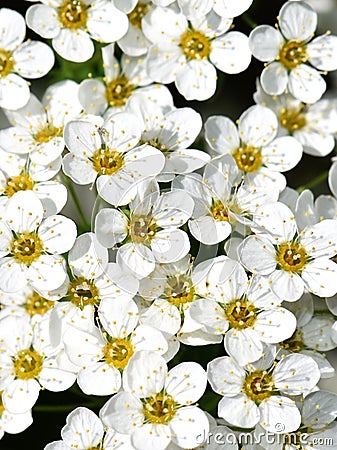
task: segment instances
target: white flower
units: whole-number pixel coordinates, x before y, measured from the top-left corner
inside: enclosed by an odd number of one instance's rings
[[[0,43],[0,107],[10,109],[16,109],[21,108],[28,102],[30,93],[28,83],[22,78],[29,78],[33,79],[42,77],[50,71],[54,64],[54,55],[51,49],[46,44],[36,41],[29,41],[23,42],[26,34],[26,26],[23,17],[15,11],[3,7],[0,11],[0,26],[1,30]]]
[[[66,217],[59,215],[50,216],[43,221],[43,207],[40,201],[32,191],[20,191],[9,200],[6,209],[5,220],[1,222],[0,251],[0,288],[6,292],[16,292],[23,288],[27,283],[36,290],[56,289],[64,282],[67,276],[64,259],[61,254],[69,251],[75,240],[77,231],[75,223]]]
[[[12,413],[6,410],[2,402],[2,398],[0,394],[0,441],[4,434],[5,433],[16,434],[22,432],[28,428],[33,422],[31,410],[29,410],[23,413],[18,414]]]
[[[61,349],[51,347],[49,339],[48,321],[38,322],[33,329],[26,317],[9,316],[1,319],[0,334],[1,347],[0,360],[1,371],[0,386],[3,404],[8,411],[15,413],[23,413],[32,408],[37,400],[41,387],[54,392],[67,390],[75,382],[76,374],[60,369],[57,359]]]
[[[199,150],[186,148],[193,144],[201,130],[202,124],[201,116],[191,108],[181,108],[173,109],[167,112],[159,105],[147,100],[144,94],[139,94],[128,101],[127,110],[137,116],[140,122],[142,131],[141,138],[141,142],[152,146],[163,152],[166,162],[161,174],[156,178],[160,181],[170,181],[176,174],[189,173],[202,167],[206,162],[210,160],[210,156],[205,152]]]
[[[221,342],[216,335],[205,332],[203,326],[199,324],[191,318],[190,311],[192,303],[198,298],[199,294],[197,287],[193,280],[194,272],[198,270],[198,266],[193,268],[193,264],[188,256],[174,263],[160,264],[157,263],[154,271],[147,277],[140,280],[139,293],[144,299],[153,301],[150,306],[142,310],[140,316],[140,322],[154,326],[158,329],[170,335],[177,335],[178,340],[189,345],[204,345]]]
[[[309,294],[304,294],[302,298],[296,302],[289,303],[285,302],[282,305],[295,314],[297,321],[297,326],[292,336],[279,344],[280,348],[278,354],[278,358],[291,353],[300,353],[310,356],[316,361],[321,373],[321,378],[329,378],[335,376],[335,371],[327,359],[325,352],[334,349],[337,345],[333,341],[333,329],[334,319],[332,315],[318,313],[314,316],[314,308],[312,296]]]
[[[0,131],[1,146],[5,151],[21,155],[28,154],[31,162],[38,165],[49,165],[60,157],[64,149],[63,128],[66,123],[80,114],[82,108],[78,100],[78,84],[70,80],[65,80],[50,86],[46,91],[43,97],[42,103],[31,93],[29,102],[22,108],[16,111],[5,111],[8,118],[12,125],[11,127]]]
[[[59,213],[65,205],[67,201],[67,188],[56,179],[50,180],[59,170],[62,162],[58,159],[54,161],[48,166],[41,167],[35,165],[28,160],[26,155],[22,155],[10,154],[0,150],[0,156],[9,162],[1,166],[0,173],[0,210],[3,214],[9,199],[16,195],[19,191],[33,191],[42,203],[44,211],[44,217]]]
[[[100,196],[109,203],[118,206],[128,204],[135,195],[138,182],[145,178],[157,175],[162,169],[165,163],[163,153],[149,145],[139,145],[141,134],[140,124],[136,116],[128,113],[116,113],[104,122],[98,116],[96,125],[90,120],[71,121],[65,126],[64,136],[67,147],[70,152],[63,159],[63,170],[74,182],[83,185],[94,183],[97,177],[97,189]]]
[[[261,358],[264,350],[263,343],[274,344],[291,337],[296,327],[296,317],[286,309],[279,306],[279,299],[271,290],[268,281],[258,276],[249,279],[244,269],[239,263],[224,256],[219,256],[213,260],[209,270],[203,277],[197,291],[203,295],[204,299],[197,300],[190,306],[190,314],[193,320],[203,325],[209,333],[224,335],[224,345],[227,353],[236,359],[240,365],[245,365]]]
[[[121,433],[129,434],[131,438],[131,443],[136,450],[144,450],[144,446],[149,450],[165,450],[171,442],[182,448],[187,449],[196,447],[198,443],[197,438],[198,434],[206,435],[209,429],[209,422],[205,413],[194,404],[204,393],[207,381],[206,374],[199,364],[192,362],[186,362],[179,364],[168,372],[167,366],[163,358],[155,353],[143,351],[134,356],[123,373],[123,385],[125,392],[118,393],[105,404],[100,413],[103,423]]]
[[[116,263],[108,263],[108,251],[98,241],[94,233],[85,233],[78,237],[68,255],[68,262],[70,279],[67,277],[64,283],[57,289],[39,292],[42,296],[51,300],[63,300],[56,302],[50,318],[50,334],[53,345],[57,345],[62,339],[64,333],[71,326],[84,330],[92,328],[94,321],[94,316],[98,306],[106,301],[109,302],[121,297],[126,301],[130,299],[136,294],[138,287],[138,282],[131,276],[124,273]]]
[[[288,396],[301,395],[315,387],[320,377],[320,372],[314,360],[308,356],[297,354],[287,356],[277,363],[273,364],[273,358],[268,354],[255,363],[243,368],[238,365],[234,359],[226,356],[215,359],[208,364],[208,379],[214,391],[223,396],[218,405],[218,415],[234,426],[245,428],[251,428],[259,423],[268,431],[276,433],[281,432],[286,433],[297,430],[301,422],[301,415],[294,401]],[[280,422],[283,426],[281,430],[277,428]]]
[[[138,325],[139,315],[137,306],[133,300],[126,298],[120,297],[101,303],[98,313],[100,328],[94,327],[82,331],[74,327],[69,327],[63,337],[66,353],[73,363],[80,367],[77,377],[77,382],[82,391],[88,395],[109,395],[114,394],[120,390],[122,382],[122,374],[126,369],[132,357],[142,350],[155,351],[162,355],[167,351],[168,347],[166,340],[161,332],[150,326],[144,325]]]
[[[87,450],[101,447],[108,450],[132,450],[129,436],[120,434],[109,428],[105,428],[99,418],[90,410],[84,407],[78,407],[67,416],[66,425],[62,428],[61,433],[62,440],[53,442],[47,445],[43,450],[70,450],[74,448],[78,450]]]
[[[214,12],[221,17],[226,18],[232,18],[240,15],[244,13],[250,7],[254,0],[238,0],[234,2],[231,0],[215,0],[217,1],[209,0],[178,0],[178,4],[183,14],[189,19],[191,19],[205,15],[213,9]]]
[[[232,24],[232,19],[223,19],[212,12],[190,22],[193,28],[189,28],[188,21],[182,13],[176,12],[172,9],[158,7],[151,10],[144,18],[142,22],[144,35],[153,43],[149,50],[147,61],[148,75],[155,81],[166,84],[174,81],[178,90],[187,100],[205,100],[211,97],[216,89],[216,67],[223,72],[231,74],[242,72],[249,66],[251,55],[248,46],[248,39],[244,34],[235,31],[226,33]]]
[[[19,291],[12,293],[7,293],[0,290],[0,304],[1,302],[0,318],[10,315],[25,316],[23,317],[29,318],[31,323],[34,324],[49,317],[52,309],[55,303],[43,297],[31,288],[26,286]]]
[[[194,198],[195,206],[192,219],[188,222],[189,229],[194,238],[205,245],[213,245],[223,241],[230,235],[233,230],[238,229],[244,233],[244,227],[251,225],[252,215],[258,206],[278,198],[278,190],[268,191],[264,188],[245,183],[239,184],[239,171],[232,156],[225,155],[211,160],[205,167],[203,177],[197,174],[176,177],[171,186],[175,188],[187,191]]]
[[[254,95],[254,99],[257,103],[268,107],[274,111],[278,118],[279,128],[279,134],[284,135],[290,135],[296,138],[303,146],[303,151],[308,154],[315,156],[326,156],[332,151],[335,145],[335,140],[333,135],[337,130],[337,105],[336,101],[329,99],[323,99],[312,105],[307,105],[288,94],[284,94],[277,96],[273,96],[266,94],[258,82],[257,91]]]
[[[282,203],[271,203],[258,208],[254,215],[254,220],[257,234],[246,238],[241,245],[240,254],[241,261],[246,268],[252,272],[267,276],[270,281],[272,291],[281,299],[291,301],[298,300],[302,295],[305,288],[310,292],[322,297],[336,295],[337,287],[335,281],[337,266],[330,258],[337,254],[337,229],[335,221],[327,219],[306,228],[299,233],[294,215],[290,209]]]
[[[129,98],[131,98],[139,93],[144,93],[148,98],[161,105],[165,106],[172,103],[172,97],[167,88],[161,85],[155,84],[151,84],[151,79],[147,76],[145,60],[138,58],[133,58],[122,55],[120,64],[114,54],[114,43],[102,48],[103,66],[105,75],[103,80],[97,79],[87,79],[81,82],[79,90],[79,99],[83,107],[87,113],[100,115],[106,112],[105,117],[124,110]]]
[[[180,190],[174,190],[160,194],[159,185],[154,181],[150,182],[146,181],[137,185],[138,191],[131,203],[128,215],[121,211],[111,208],[104,208],[97,214],[95,222],[95,231],[101,244],[108,248],[113,248],[116,244],[121,243],[117,253],[117,261],[124,269],[129,270],[138,278],[143,278],[151,273],[155,267],[155,262],[168,263],[177,261],[186,255],[190,248],[189,238],[186,232],[179,229],[191,216],[194,204],[192,198],[186,193]]]
[[[233,121],[223,116],[212,116],[205,123],[205,137],[212,150],[221,154],[231,154],[235,160],[247,183],[251,183],[256,186],[260,186],[265,189],[282,191],[286,186],[286,179],[280,172],[288,171],[297,165],[302,156],[302,146],[295,138],[287,136],[277,138],[278,124],[277,118],[273,111],[258,104],[247,109],[238,119],[238,129]]]
[[[53,47],[57,53],[65,59],[76,62],[83,62],[89,60],[92,56],[94,52],[94,46],[91,38],[101,42],[113,42],[119,39],[126,33],[128,26],[128,21],[126,15],[114,7],[113,3],[105,0],[99,0],[94,3],[90,0],[54,0],[51,2],[48,0],[42,0],[42,5],[33,5],[27,10],[26,17],[27,26],[44,38],[51,39]]]
[[[279,14],[279,30],[267,25],[258,26],[251,33],[249,39],[250,49],[256,58],[269,64],[263,70],[260,78],[263,89],[270,95],[279,95],[288,90],[296,98],[305,103],[315,103],[322,96],[326,89],[326,84],[319,71],[332,71],[337,69],[337,37],[328,33],[311,40],[317,25],[317,14],[307,3],[287,1],[282,7]]]

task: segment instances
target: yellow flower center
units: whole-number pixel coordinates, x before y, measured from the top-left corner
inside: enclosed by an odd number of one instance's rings
[[[141,243],[146,244],[150,242],[154,237],[157,226],[153,218],[148,216],[138,215],[134,215],[136,216],[132,216],[129,225],[129,235],[133,243]]]
[[[22,380],[26,380],[38,377],[42,369],[43,363],[43,357],[34,350],[26,349],[28,350],[23,350],[19,351],[14,359],[14,363],[15,375],[18,378]]]
[[[49,310],[53,308],[55,304],[55,302],[47,300],[34,291],[33,293],[27,296],[25,305],[24,306],[27,312],[30,316],[33,316],[37,314],[42,315],[46,314]]]
[[[170,395],[161,393],[159,393],[154,396],[143,400],[143,412],[146,421],[155,424],[167,424],[171,421],[175,414],[177,410],[177,404]]]
[[[286,68],[290,70],[295,68],[301,64],[307,62],[309,58],[305,45],[301,41],[293,40],[285,43],[279,53],[279,60],[283,65]]]
[[[299,352],[303,349],[305,345],[303,341],[303,332],[297,329],[296,329],[292,336],[279,344],[281,348],[282,348],[291,352]]]
[[[185,56],[189,59],[197,59],[199,60],[208,58],[210,54],[212,49],[211,44],[211,40],[201,31],[194,31],[189,29],[181,36],[180,41],[180,45]]]
[[[99,299],[99,291],[92,280],[88,280],[83,277],[79,277],[70,283],[68,291],[68,295],[72,303],[81,309],[88,305],[94,305],[98,303]]]
[[[291,272],[300,273],[307,263],[309,258],[304,248],[301,244],[292,242],[285,242],[280,245],[277,249],[276,260],[281,269]]]
[[[163,153],[168,153],[169,151],[169,150],[166,146],[161,143],[159,138],[157,137],[155,137],[147,141],[142,141],[142,144],[145,144],[150,145],[155,148],[159,150]]]
[[[62,137],[63,135],[63,127],[56,127],[51,124],[52,123],[48,123],[38,131],[34,136],[34,138],[37,142],[42,143],[47,143],[52,139],[56,137]]]
[[[264,400],[270,397],[274,388],[274,383],[272,377],[265,371],[259,370],[251,373],[247,376],[244,383],[243,390],[246,394],[251,400],[259,402]]]
[[[5,191],[5,195],[10,198],[11,197],[16,193],[20,191],[32,190],[34,186],[34,182],[28,173],[24,172],[14,177],[11,177],[6,180],[6,185],[4,191]]]
[[[210,208],[210,212],[215,220],[218,221],[225,221],[229,222],[228,209],[223,203],[219,200],[212,199],[212,205]]]
[[[127,365],[130,359],[134,353],[134,347],[131,342],[128,338],[116,338],[109,342],[104,346],[103,351],[104,358],[107,364],[118,369],[124,369]]]
[[[0,79],[6,77],[10,72],[11,74],[14,64],[14,60],[10,53],[4,49],[0,49]]]
[[[233,156],[236,162],[239,169],[244,172],[255,172],[261,167],[263,163],[262,158],[261,149],[249,146],[247,147],[243,146],[238,148],[233,152]]]
[[[176,275],[167,279],[165,288],[164,293],[165,299],[172,304],[178,307],[186,303],[192,302],[194,298],[195,292],[192,282],[191,278],[186,275]]]
[[[11,252],[14,259],[19,263],[29,266],[41,256],[43,252],[43,243],[42,241],[35,232],[25,232],[21,233],[18,233],[11,243]]]
[[[135,8],[128,15],[129,20],[132,25],[137,28],[140,29],[142,28],[142,20],[144,16],[148,13],[150,9],[150,5],[142,2],[138,2]]]
[[[239,330],[247,328],[252,327],[256,321],[257,316],[255,310],[256,310],[254,304],[253,304],[247,300],[242,299],[240,300],[235,300],[226,305],[225,315],[231,327]]]
[[[286,110],[286,109],[282,111],[279,117],[280,125],[285,128],[291,133],[299,130],[306,126],[306,117],[304,113],[299,110]]]
[[[79,0],[65,0],[61,5],[58,10],[59,20],[64,28],[75,29],[84,28],[86,25],[88,17],[87,9],[87,5],[83,1]]]
[[[127,77],[123,75],[113,80],[107,84],[106,89],[106,96],[109,106],[114,107],[120,107],[125,105],[127,100],[131,95],[135,88],[134,84],[131,84]]]
[[[122,154],[116,150],[112,150],[108,148],[101,148],[96,151],[93,155],[91,159],[93,167],[96,172],[101,175],[112,175],[119,171],[124,165],[124,159]]]
[[[0,391],[0,418],[3,412],[4,412],[5,408],[2,401],[2,397],[3,391]]]

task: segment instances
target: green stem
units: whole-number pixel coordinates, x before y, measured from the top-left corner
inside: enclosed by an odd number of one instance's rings
[[[70,179],[70,178],[63,174],[63,178],[68,189],[72,197],[79,214],[83,223],[84,228],[88,230],[90,230],[90,226],[86,218],[76,193],[73,185]]]
[[[310,188],[314,187],[327,179],[329,171],[325,171],[322,173],[314,178],[306,184],[301,186],[297,188],[297,192],[300,193],[306,189],[310,189]]]
[[[259,25],[247,14],[243,14],[241,17],[244,22],[253,29],[257,27]]]

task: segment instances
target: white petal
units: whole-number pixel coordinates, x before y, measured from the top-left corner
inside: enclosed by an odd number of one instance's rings
[[[94,152],[101,147],[101,139],[99,134],[97,130],[98,126],[103,124],[102,118],[97,120],[97,124],[95,124],[91,121],[84,121],[74,120],[67,123],[64,130],[64,137],[65,143],[68,149],[73,153],[84,158],[91,157]]]
[[[102,420],[104,425],[112,427],[117,431],[121,433],[130,434],[135,430],[135,426],[140,426],[144,423],[143,404],[136,396],[126,392],[122,392],[117,394],[107,401],[107,402],[100,411],[100,417]]]
[[[80,85],[78,94],[80,102],[84,109],[87,113],[96,115],[103,114],[106,110],[108,106],[106,95],[106,86],[100,80],[92,79],[87,79],[82,81]]]
[[[255,105],[246,110],[240,117],[239,122],[239,133],[242,140],[245,144],[259,147],[268,144],[276,136],[278,125],[277,118],[273,111],[265,107],[259,105]]]
[[[181,190],[175,190],[163,193],[156,202],[153,208],[153,216],[158,226],[162,228],[182,226],[191,217],[194,206],[194,203],[191,197],[185,192]]]
[[[231,358],[226,356],[214,359],[207,366],[207,372],[208,380],[213,390],[221,395],[235,396],[240,394],[244,380],[245,376],[244,370],[238,366],[236,362]]]
[[[113,338],[124,338],[130,335],[136,327],[138,320],[138,309],[136,303],[131,299],[119,297],[121,298],[116,298],[112,301],[101,304],[99,310],[99,317],[104,328]]]
[[[178,410],[169,425],[172,435],[172,441],[183,448],[194,448],[199,444],[198,439],[198,435],[207,436],[209,425],[208,419],[204,411],[194,406],[189,407],[185,407]]]
[[[38,233],[44,244],[44,250],[49,253],[55,254],[60,253],[65,253],[71,249],[75,241],[77,235],[77,231],[76,224],[70,219],[64,216],[60,215],[55,215],[49,217],[45,219],[39,228]]]
[[[36,184],[33,189],[39,198],[42,204],[44,211],[44,216],[50,216],[56,214],[62,210],[65,205],[67,201],[67,194],[68,192],[66,186],[56,181],[48,181]]]
[[[296,166],[300,162],[302,155],[303,151],[302,146],[294,137],[287,136],[277,138],[268,145],[264,147],[262,153],[265,165],[268,169],[273,170],[280,172],[288,171]]]
[[[333,135],[325,134],[321,132],[317,132],[313,130],[302,130],[294,133],[294,137],[304,146],[304,151],[308,154],[314,156],[327,156],[333,149],[335,145],[335,141]]]
[[[232,0],[216,0],[218,1],[214,4],[213,8],[216,13],[222,17],[236,17],[240,15],[248,9],[251,5],[253,1],[254,0],[241,0],[238,2],[233,3]]]
[[[33,379],[23,380],[17,379],[12,381],[10,385],[5,388],[2,396],[2,400],[5,408],[12,413],[23,413],[29,410],[33,407],[37,400],[39,395],[40,390],[40,386],[37,380]]]
[[[259,408],[261,415],[260,424],[268,431],[274,433],[288,433],[297,430],[301,423],[301,415],[295,403],[295,401],[283,396],[272,396],[266,401],[262,402]]]
[[[236,126],[234,122],[228,118],[223,116],[212,116],[207,119],[205,126],[205,139],[212,149],[221,154],[225,153],[229,153],[239,147],[240,141]]]
[[[161,44],[157,46],[154,45],[150,47],[147,58],[147,68],[149,77],[154,81],[167,84],[168,83],[174,82],[176,78],[176,74],[180,67],[180,63],[184,63],[185,59],[179,47],[171,45]]]
[[[254,216],[254,221],[257,225],[260,232],[270,234],[275,244],[291,241],[297,231],[297,228],[295,218],[291,210],[284,204],[280,202],[273,203],[268,203],[256,209]]]
[[[171,433],[168,426],[160,424],[145,423],[140,427],[136,428],[133,432],[131,436],[131,442],[133,447],[137,450],[142,450],[144,446],[145,441],[147,450],[165,450],[170,442],[171,440]]]
[[[69,252],[68,257],[68,263],[75,276],[82,276],[88,279],[96,278],[104,272],[108,262],[108,253],[105,247],[104,247],[99,243],[95,234],[93,233],[85,233],[77,238],[74,245]]]
[[[308,394],[305,399],[302,410],[302,421],[305,426],[314,428],[315,429],[324,428],[330,423],[334,421],[337,415],[336,406],[337,397],[335,393],[329,392],[319,391]]]
[[[234,31],[225,34],[223,37],[216,38],[212,43],[212,50],[210,56],[211,61],[220,71],[230,74],[236,74],[242,72],[247,69],[251,61],[251,53],[248,44],[248,38],[243,33]]]
[[[167,8],[154,8],[142,19],[142,29],[147,38],[154,43],[167,42],[178,42],[181,35],[187,28],[187,21],[183,14],[175,12],[174,10]]]
[[[155,352],[139,351],[130,359],[129,363],[123,372],[123,388],[127,391],[131,392],[141,398],[145,398],[150,397],[161,391],[163,389],[167,371],[167,366],[164,359]]]
[[[302,278],[308,290],[318,296],[323,297],[330,297],[336,294],[337,288],[336,283],[333,281],[336,279],[337,267],[336,263],[327,258],[319,258],[311,262],[306,265],[302,272]]]
[[[189,221],[188,224],[189,229],[194,238],[200,242],[206,245],[213,245],[223,241],[231,234],[232,228],[230,224],[226,221],[216,221],[210,216],[201,216],[203,217]]]
[[[337,165],[335,162],[331,167],[329,171],[329,179],[328,177],[329,185],[330,189],[335,196],[337,197]]]
[[[43,215],[43,208],[41,203],[37,196],[31,191],[20,191],[8,201],[6,209],[6,219],[9,223],[12,230],[19,233],[22,232],[33,232],[40,225]]]
[[[331,257],[335,255],[337,251],[337,239],[336,220],[326,219],[312,226],[306,227],[301,234],[301,242],[304,246],[309,255],[314,258],[327,257]]]
[[[207,60],[191,60],[186,63],[186,65],[177,72],[176,81],[176,86],[181,95],[183,95],[186,100],[197,100],[201,101],[206,100],[213,96],[215,92],[217,76],[215,67]]]
[[[70,388],[74,383],[76,379],[76,374],[60,369],[56,367],[44,367],[41,372],[39,376],[39,380],[41,385],[48,390],[53,392],[57,392],[64,391]]]
[[[146,311],[142,312],[140,318],[140,322],[153,326],[160,330],[168,333],[173,335],[179,331],[181,324],[181,317],[178,308],[165,300],[158,298],[152,304]]]
[[[146,247],[142,245],[129,243],[124,245],[120,247],[117,253],[117,262],[122,263],[125,268],[133,272],[137,278],[143,278],[147,276],[154,270],[155,266],[155,260],[152,252]]]
[[[312,36],[316,29],[317,25],[317,13],[312,8],[312,7],[305,3],[290,2],[285,4],[284,4],[280,11],[279,22],[282,33],[288,40],[294,40],[305,41]]]
[[[276,388],[289,395],[299,395],[314,388],[320,378],[320,371],[315,361],[308,356],[299,354],[292,354],[287,356],[279,361],[273,373],[273,378]]]
[[[337,69],[337,60],[336,56],[337,52],[337,37],[329,34],[325,34],[316,38],[308,44],[307,48],[307,52],[309,56],[311,64],[319,70],[323,70],[332,71]]]
[[[56,37],[59,33],[60,29],[60,25],[57,14],[54,8],[46,5],[41,5],[39,4],[31,6],[27,11],[26,16],[26,22],[28,27],[44,38],[50,39]]]
[[[276,29],[268,25],[262,25],[253,29],[249,37],[249,46],[252,52],[253,56],[261,61],[268,62],[274,61],[278,55],[281,47],[284,42],[284,40],[280,32]]]
[[[286,70],[279,62],[274,62],[263,69],[260,80],[263,89],[267,94],[272,95],[280,95],[286,90],[288,82],[288,75]]]
[[[261,341],[272,344],[280,342],[287,339],[291,337],[294,332],[296,328],[296,317],[291,312],[284,308],[277,308],[263,311],[258,315],[256,323],[254,325],[254,330],[258,332],[260,336]]]
[[[184,257],[189,252],[190,248],[190,244],[188,236],[185,232],[179,229],[168,230],[167,228],[156,233],[154,238],[151,242],[151,249],[156,260],[163,263],[169,263],[177,261]]]
[[[27,277],[29,280],[32,287],[38,290],[43,290],[47,291],[56,289],[61,286],[64,282],[67,276],[65,266],[65,262],[63,258],[58,255],[41,255],[39,259],[31,264],[27,272]]]
[[[298,300],[302,296],[304,288],[304,284],[302,278],[298,274],[281,270],[276,270],[269,276],[270,284],[271,288],[274,294],[278,296],[280,300],[286,300],[292,302]]]
[[[93,5],[88,10],[88,19],[86,25],[91,36],[96,40],[102,42],[114,42],[121,38],[126,32],[128,28],[128,20],[126,15],[114,7],[110,1],[102,4]]]
[[[212,300],[206,299],[195,300],[191,305],[190,310],[190,314],[193,320],[203,325],[209,333],[218,334],[225,334],[229,326],[228,322],[225,315],[222,307]]]
[[[233,397],[225,397],[220,400],[218,407],[218,415],[226,421],[232,425],[244,428],[252,428],[258,423],[260,418],[260,414],[259,409],[255,403],[244,394],[240,394]]]
[[[14,67],[16,72],[23,77],[33,79],[42,77],[50,71],[54,64],[55,58],[52,49],[47,45],[38,41],[27,41],[14,52],[15,63]]]
[[[224,339],[224,343],[226,351],[229,355],[236,359],[239,364],[243,366],[251,362],[258,360],[262,356],[263,350],[263,346],[259,337],[258,333],[254,330],[248,329],[238,330],[232,329],[227,332]]]
[[[61,29],[57,37],[53,38],[52,43],[53,47],[57,53],[65,59],[75,62],[83,62],[89,60],[92,56],[94,52],[94,46],[88,34],[84,31],[80,29],[75,31],[68,29]]]
[[[11,257],[5,257],[0,260],[0,289],[6,292],[16,292],[24,288],[27,284],[27,270],[26,266],[18,263]]]
[[[2,8],[0,11],[0,47],[5,50],[12,51],[20,45],[24,39],[26,31],[25,21],[21,14],[13,10],[6,8]]]
[[[336,346],[331,337],[331,329],[335,322],[333,318],[329,315],[323,314],[325,315],[318,315],[312,318],[309,323],[308,323],[302,327],[303,335],[303,340],[308,348],[312,348],[318,351],[323,351],[323,352],[334,349]]]
[[[318,101],[322,96],[326,89],[326,84],[324,80],[317,70],[306,65],[302,64],[291,71],[289,77],[289,81],[288,85],[290,93],[295,97],[305,103],[314,103]]]
[[[15,109],[22,108],[29,100],[30,92],[28,84],[26,81],[16,74],[11,73],[0,80],[0,107],[8,109]]]
[[[20,433],[28,428],[33,422],[31,410],[21,414],[12,414],[7,411],[3,411],[1,418],[1,424],[3,429],[6,433],[15,434]]]
[[[257,236],[248,236],[242,243],[238,251],[239,251],[240,260],[242,263],[249,271],[256,272],[262,275],[267,275],[273,272],[276,267],[275,251],[274,247],[270,241]]]
[[[181,405],[189,405],[198,401],[205,391],[207,383],[207,375],[203,368],[198,364],[194,362],[183,362],[172,368],[167,375],[165,383],[165,388],[168,394],[169,394]]]
[[[84,159],[72,153],[69,153],[63,158],[62,165],[64,173],[76,183],[76,184],[85,185],[94,183],[97,176],[97,174],[88,160],[84,160]]]
[[[97,395],[101,396],[112,395],[119,391],[121,386],[121,376],[120,372],[116,369],[106,364],[106,362],[101,362],[90,366],[80,371],[77,377],[77,382],[82,391],[87,395]]]

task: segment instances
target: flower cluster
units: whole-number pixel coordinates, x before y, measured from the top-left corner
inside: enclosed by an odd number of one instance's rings
[[[255,25],[249,36],[232,28],[251,20],[247,13],[254,0],[124,0],[41,0],[28,7],[25,19],[12,9],[0,8],[0,103],[9,125],[0,131],[0,433],[21,433],[32,424],[34,409],[42,390],[61,392],[71,390],[80,405],[69,414],[59,440],[47,444],[44,450],[166,450],[220,448],[216,435],[226,439],[239,429],[251,437],[251,450],[270,450],[270,443],[256,438],[269,432],[283,449],[315,447],[319,439],[337,438],[337,394],[319,389],[319,380],[336,375],[327,353],[337,347],[337,158],[333,158],[327,178],[331,194],[316,197],[308,188],[289,188],[285,173],[303,164],[303,153],[324,158],[334,149],[337,130],[337,100],[331,96],[322,97],[327,87],[323,74],[337,70],[337,37],[328,32],[316,38],[317,14],[308,1],[284,1],[275,26]],[[255,102],[237,120],[220,114],[203,116],[190,106],[176,107],[172,91],[188,100],[207,100],[215,94],[219,71],[232,76],[246,70],[253,57],[265,63],[253,97]],[[84,63],[95,70],[79,82],[64,78],[49,85],[40,99],[31,92],[25,78],[40,78],[50,71],[56,58],[60,73],[69,63]],[[26,26],[49,42],[24,41]],[[86,205],[89,192],[95,198],[89,216]],[[242,443],[236,434],[230,448],[237,449]]]

